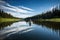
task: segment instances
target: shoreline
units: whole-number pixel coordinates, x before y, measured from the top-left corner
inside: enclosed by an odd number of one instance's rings
[[[20,21],[21,19],[9,18],[0,18],[0,22],[9,22],[16,21]]]

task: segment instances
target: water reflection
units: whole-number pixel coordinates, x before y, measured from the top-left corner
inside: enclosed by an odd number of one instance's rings
[[[7,23],[6,24],[2,24],[1,27],[4,27],[2,30],[0,30],[0,40],[4,39],[4,38],[16,33],[19,33],[19,34],[26,33],[26,32],[29,32],[33,30],[31,27],[29,27],[29,25],[27,25],[25,21],[21,21],[21,22],[15,22],[15,23],[12,22],[12,24],[10,25]],[[2,25],[4,25],[4,26],[2,26]],[[11,23],[9,22],[9,23]]]
[[[0,22],[0,29],[1,31],[4,27],[9,26],[15,22]]]
[[[51,29],[51,32],[55,31],[58,35],[59,37],[60,35],[60,22],[35,22],[37,21],[33,22],[34,24],[41,25],[43,27],[47,27],[45,28]]]
[[[31,21],[29,21],[29,26],[31,26]]]
[[[56,30],[60,30],[60,22],[33,22],[36,24],[48,27],[49,28],[55,29]]]
[[[27,22],[24,21],[20,22],[14,23],[15,26],[12,27],[18,26],[15,28],[14,27],[15,30],[7,35],[9,36],[4,39],[7,40],[59,40],[60,39],[56,32],[53,30],[51,29],[53,28],[50,29],[47,27],[43,25],[32,24],[31,26],[33,27],[31,27],[29,26],[29,22],[25,23]],[[11,24],[10,28],[12,26]],[[43,27],[42,28],[42,26],[43,26]],[[12,28],[12,30],[13,30],[13,29]]]
[[[29,21],[25,21],[29,23],[29,27],[30,26],[33,24],[31,18]]]
[[[56,29],[56,28],[53,27],[54,25],[52,26],[52,23],[50,23],[48,22],[47,24],[46,22],[42,23],[39,22],[38,24],[37,22],[33,22],[33,23],[30,21],[31,23],[28,22],[25,22],[25,21],[16,22],[11,24],[11,25],[8,25],[4,27],[2,30],[0,30],[0,40],[59,40],[60,38],[59,38],[60,32],[59,33],[60,29],[59,28]],[[56,22],[55,25],[59,25]],[[49,27],[49,25],[52,26],[52,27]],[[33,24],[33,23],[35,23]],[[4,25],[2,24],[2,25]],[[53,24],[54,24],[54,23]]]

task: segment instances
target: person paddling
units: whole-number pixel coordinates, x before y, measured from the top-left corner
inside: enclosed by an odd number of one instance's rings
[[[29,26],[31,26],[31,18],[29,21]]]

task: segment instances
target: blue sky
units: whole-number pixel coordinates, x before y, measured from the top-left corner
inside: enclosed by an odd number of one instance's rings
[[[0,6],[3,7],[6,12],[10,13],[14,16],[24,18],[32,16],[39,14],[41,14],[43,12],[50,10],[50,8],[56,5],[60,4],[60,0],[2,0],[4,1],[1,0],[0,3],[1,4],[4,6]],[[0,8],[0,9],[1,9],[2,8]],[[10,10],[9,11],[9,9],[10,9]]]

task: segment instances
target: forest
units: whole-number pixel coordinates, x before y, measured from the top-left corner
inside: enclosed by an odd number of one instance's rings
[[[30,19],[34,21],[36,20],[47,19],[59,18],[60,18],[60,9],[53,9],[53,10],[45,12],[45,14],[43,11],[43,13],[30,17],[24,19],[26,20],[30,20]]]

